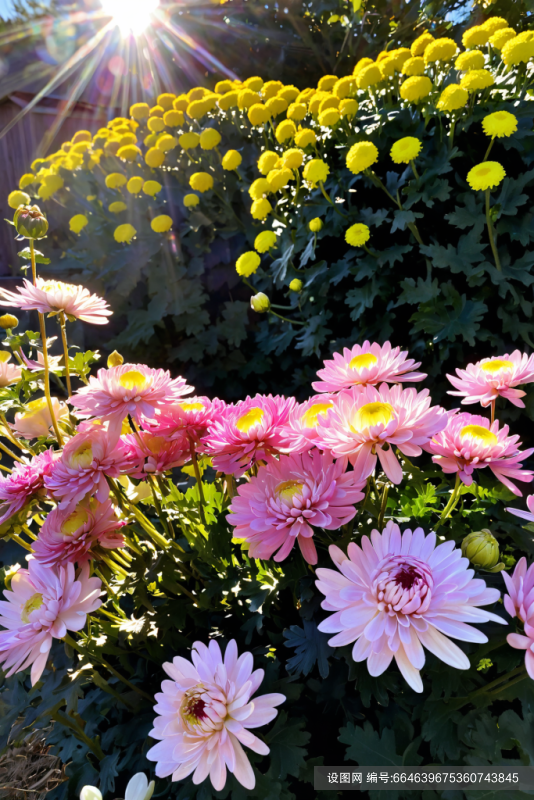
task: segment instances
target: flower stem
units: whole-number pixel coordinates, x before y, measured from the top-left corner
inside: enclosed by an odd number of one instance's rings
[[[489,145],[487,149],[484,157],[483,162],[487,159],[489,155],[493,145],[495,137],[492,137],[492,138]]]
[[[148,480],[150,485],[156,511],[161,522],[168,536],[172,536],[171,535],[167,521],[163,514],[162,507],[158,497],[157,496],[156,488],[154,478],[152,475],[148,475]]]
[[[417,182],[419,182],[420,178],[418,173],[413,159],[410,162],[410,164]]]
[[[493,253],[497,270],[501,272],[502,270],[496,245],[494,237],[494,233],[490,215],[490,191],[488,188],[485,193],[486,218],[487,222],[488,232],[490,243]]]
[[[323,195],[329,204],[333,207],[334,211],[342,217],[346,219],[346,215],[339,210],[326,191],[324,185],[322,181],[319,181],[318,184]]]
[[[382,497],[380,510],[378,520],[377,526],[379,530],[383,527],[384,517],[386,511],[389,488],[388,483],[384,487]]]
[[[495,412],[496,402],[496,398],[491,401],[491,424],[493,424],[495,420]]]
[[[196,452],[193,440],[189,437],[191,459],[199,492],[199,511],[202,522],[205,527],[207,526],[204,510],[205,500],[203,492],[202,483]]]
[[[30,545],[23,540],[18,534],[12,534],[11,537],[18,544],[25,549],[31,553],[32,552],[33,552],[31,545]]]
[[[66,380],[68,396],[71,397],[72,393],[69,365],[69,360],[67,339],[66,332],[66,324],[65,315],[62,310],[59,315],[62,342],[63,346],[66,376]]]
[[[460,493],[461,482],[459,473],[457,473],[455,486],[450,498],[441,515],[434,529],[435,532],[441,524],[446,520],[456,505],[458,501]]]
[[[271,310],[270,309],[269,313],[283,321],[289,322],[290,324],[297,325],[305,325],[305,322],[292,320],[275,312]]]
[[[2,450],[8,455],[12,458],[20,463],[24,463],[24,460],[17,455],[13,452],[5,445],[1,442],[0,443],[0,449]]]

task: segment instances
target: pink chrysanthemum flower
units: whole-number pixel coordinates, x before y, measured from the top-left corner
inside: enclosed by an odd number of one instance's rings
[[[63,311],[70,319],[77,319],[94,324],[107,324],[108,318],[112,313],[106,301],[97,295],[93,295],[83,286],[70,284],[55,280],[46,280],[37,276],[36,287],[27,279],[22,280],[24,285],[15,292],[0,288],[0,296],[5,306],[19,308],[26,311],[35,310],[44,314],[56,314]]]
[[[511,617],[518,617],[523,623],[534,614],[534,563],[527,568],[527,562],[525,557],[522,557],[517,564],[511,576],[504,572],[501,573],[506,585],[509,594],[503,597],[504,606]]]
[[[223,414],[210,426],[209,433],[202,440],[203,449],[208,455],[213,456],[213,466],[218,470],[227,474],[241,475],[259,460],[270,461],[273,455],[280,453],[285,443],[284,428],[288,421],[289,415],[295,404],[294,398],[258,394],[227,408]]]
[[[20,381],[22,372],[20,367],[14,364],[9,363],[11,356],[8,352],[0,352],[0,389],[16,383]]]
[[[534,449],[522,451],[518,448],[519,440],[518,435],[508,436],[509,428],[505,425],[499,430],[498,420],[492,424],[484,417],[465,412],[459,413],[450,411],[446,428],[435,435],[425,449],[433,454],[433,461],[441,467],[445,473],[458,473],[463,483],[468,486],[473,483],[473,470],[489,467],[497,479],[518,496],[522,494],[510,479],[528,482],[532,481],[533,472],[522,469],[522,461],[533,453]]]
[[[11,474],[5,476],[0,474],[0,525],[24,508],[32,499],[47,496],[44,487],[44,479],[51,471],[55,457],[54,452],[50,449],[33,458],[28,464],[17,463]]]
[[[465,370],[461,369],[456,370],[457,376],[447,375],[448,379],[458,391],[451,391],[447,394],[463,397],[462,404],[469,404],[480,403],[484,407],[488,406],[500,396],[504,397],[517,407],[524,408],[525,404],[520,398],[524,396],[526,392],[512,387],[534,381],[534,355],[529,356],[517,350],[512,353],[497,357],[485,358],[474,364],[468,364]]]
[[[93,416],[109,423],[109,431],[112,438],[116,440],[120,434],[123,420],[129,415],[140,425],[143,418],[154,419],[158,410],[164,409],[167,404],[175,402],[193,390],[181,377],[172,380],[169,372],[161,369],[153,369],[141,364],[124,364],[113,368],[99,370],[96,376],[89,376],[89,384],[76,392],[71,399],[72,405],[76,407],[80,416],[87,417]]]
[[[524,622],[524,635],[517,633],[511,633],[507,635],[507,642],[513,649],[525,650],[525,668],[530,678],[534,680],[534,616],[532,616]]]
[[[109,500],[101,504],[94,499],[77,505],[73,510],[69,509],[63,510],[56,508],[48,514],[33,547],[35,558],[41,563],[47,566],[62,565],[71,562],[81,564],[96,556],[94,549],[97,545],[106,549],[124,548],[124,538],[118,531],[127,523],[117,519],[113,506]]]
[[[11,581],[11,591],[4,590],[5,601],[0,601],[0,623],[6,630],[0,631],[0,663],[10,676],[32,665],[31,674],[32,686],[38,681],[45,667],[53,638],[62,639],[68,630],[77,631],[84,627],[87,615],[100,607],[101,581],[97,578],[90,578],[88,564],[76,576],[73,564],[49,568],[32,559],[28,563],[28,569],[19,569]]]
[[[238,488],[238,494],[232,501],[228,522],[235,527],[235,537],[250,542],[249,555],[254,558],[269,559],[276,550],[275,561],[281,561],[288,557],[296,541],[306,561],[312,565],[317,563],[317,554],[313,538],[313,526],[329,530],[336,530],[356,516],[354,504],[363,499],[362,482],[358,483],[354,472],[345,473],[345,464],[341,461],[334,462],[331,456],[315,450],[310,453],[282,456],[279,461],[259,469],[258,475]]]
[[[45,396],[25,403],[24,410],[15,414],[15,420],[11,427],[16,434],[21,437],[29,440],[41,436],[47,436],[51,433],[54,434],[53,423]],[[56,420],[59,424],[64,420],[68,419],[69,411],[67,404],[61,402],[55,397],[51,398],[54,415]]]
[[[436,545],[436,536],[433,532],[426,536],[421,528],[400,532],[399,526],[390,521],[383,532],[373,531],[370,538],[362,536],[361,547],[352,542],[348,546],[348,557],[336,546],[329,547],[330,554],[338,570],[318,569],[316,586],[326,596],[321,607],[334,613],[319,625],[319,631],[337,634],[328,641],[334,648],[355,642],[352,653],[355,662],[366,661],[370,675],[379,676],[385,671],[394,657],[404,678],[414,691],[423,692],[420,671],[425,662],[424,647],[450,666],[460,669],[469,669],[469,659],[449,637],[469,642],[487,642],[487,636],[465,623],[484,623],[490,621],[506,624],[502,618],[478,607],[496,602],[500,595],[499,590],[487,588],[483,580],[473,578],[474,572],[452,540]]]
[[[329,394],[321,394],[312,397],[306,401],[295,406],[290,413],[288,424],[284,428],[283,434],[287,441],[284,449],[293,454],[305,452],[317,445],[319,419],[324,419],[328,411],[332,408],[335,395]]]
[[[420,362],[416,362],[412,359],[406,359],[407,352],[391,346],[390,341],[382,345],[366,341],[361,345],[355,344],[352,349],[344,348],[343,354],[333,353],[333,360],[324,361],[324,369],[319,370],[316,375],[323,380],[313,382],[312,386],[318,392],[338,392],[356,385],[375,385],[385,382],[389,383],[414,382],[425,378],[426,374],[413,371],[420,366]]]
[[[64,509],[81,501],[88,495],[93,496],[102,503],[109,497],[109,487],[106,477],[115,478],[119,477],[122,471],[130,466],[123,443],[114,444],[105,430],[96,427],[92,430],[77,434],[65,445],[60,459],[56,461],[50,473],[45,478],[46,489],[56,498],[62,498],[58,508]]]
[[[434,434],[443,429],[447,421],[446,412],[438,406],[432,406],[428,390],[417,392],[414,388],[404,389],[399,385],[391,387],[383,383],[378,389],[374,387],[355,387],[336,396],[333,407],[326,416],[319,418],[316,443],[318,447],[329,450],[337,457],[349,457],[359,480],[364,480],[374,471],[378,457],[385,473],[393,483],[398,484],[402,479],[402,469],[394,452],[394,446],[408,457],[418,456]]]
[[[170,678],[162,683],[162,693],[156,694],[158,716],[154,721],[154,728],[149,735],[160,741],[147,752],[147,759],[157,762],[156,775],[162,778],[171,775],[173,781],[182,780],[193,772],[193,784],[198,785],[209,776],[214,789],[220,792],[226,784],[227,768],[245,788],[252,790],[255,786],[255,776],[242,744],[261,755],[267,755],[270,749],[249,730],[270,723],[277,715],[276,707],[287,699],[280,693],[267,694],[251,699],[263,680],[264,672],[261,668],[253,672],[253,655],[248,651],[239,657],[235,640],[228,642],[223,660],[220,648],[216,641],[210,640],[209,647],[200,642],[193,643],[192,663],[181,657],[175,657],[172,663],[164,663],[163,668]]]
[[[184,465],[190,458],[189,444],[182,438],[173,440],[162,435],[156,435],[146,432],[141,432],[137,434],[128,434],[121,439],[125,449],[125,457],[129,465],[122,468],[129,475],[136,478],[145,478],[149,474],[159,475],[166,471]]]
[[[194,445],[198,444],[201,437],[207,433],[210,426],[216,421],[221,419],[227,406],[223,401],[217,398],[212,400],[207,397],[192,397],[185,400],[168,405],[160,413],[155,420],[143,420],[143,428],[157,436],[164,436],[174,439],[181,439],[186,438],[188,442],[192,441]]]

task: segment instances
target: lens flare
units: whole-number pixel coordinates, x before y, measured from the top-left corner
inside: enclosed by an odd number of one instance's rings
[[[123,34],[131,33],[135,35],[141,34],[148,26],[151,22],[152,15],[157,9],[159,5],[159,0],[101,0],[103,11],[111,16],[114,22],[119,28]]]

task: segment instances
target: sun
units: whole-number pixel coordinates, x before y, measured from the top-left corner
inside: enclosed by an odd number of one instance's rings
[[[156,11],[159,5],[159,0],[101,0],[102,7],[105,14],[110,16],[115,23],[124,34],[131,33],[135,35],[139,35],[147,28],[151,21],[152,14]]]

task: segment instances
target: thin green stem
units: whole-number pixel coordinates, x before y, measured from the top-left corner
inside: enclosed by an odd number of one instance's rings
[[[460,494],[461,482],[459,473],[456,473],[456,479],[455,486],[452,493],[450,498],[447,504],[443,510],[439,519],[437,523],[434,527],[435,532],[440,526],[448,517],[456,505],[459,499]]]
[[[190,452],[191,458],[199,493],[199,511],[202,522],[206,528],[207,526],[206,519],[204,511],[205,501],[199,467],[195,448],[193,440],[189,437]]]
[[[485,193],[485,200],[486,216],[488,231],[490,242],[491,247],[494,257],[496,269],[500,272],[502,272],[502,268],[500,262],[495,240],[493,226],[491,221],[490,210],[490,191],[488,188]]]
[[[163,514],[162,506],[157,495],[155,483],[153,475],[148,475],[148,480],[151,488],[152,496],[157,513],[160,520],[168,536],[171,536],[170,531],[168,526],[167,521]]]
[[[101,761],[105,758],[104,754],[98,742],[96,742],[87,735],[76,721],[69,715],[57,709],[51,716],[52,719],[66,727],[71,729],[79,740],[86,744],[90,751]]]
[[[2,450],[8,455],[16,461],[20,463],[24,463],[24,460],[14,453],[5,445],[1,442],[0,443],[0,449]]]
[[[68,348],[66,330],[66,321],[64,312],[62,310],[59,315],[60,327],[64,354],[65,368],[65,373],[68,396],[71,397],[72,391],[70,376],[69,361]]]
[[[386,512],[388,495],[389,490],[389,486],[387,483],[384,487],[382,497],[377,526],[380,531],[383,525],[385,513]]]
[[[18,534],[12,534],[11,537],[18,544],[25,549],[31,553],[33,552],[31,545],[30,545],[23,540]]]
[[[270,309],[269,313],[283,321],[289,322],[290,324],[297,325],[305,325],[305,322],[292,320],[277,313],[271,310]]]
[[[492,426],[495,420],[495,412],[496,402],[496,398],[491,401],[491,424]]]
[[[483,162],[486,161],[489,155],[494,143],[495,137],[492,137],[492,138],[489,145],[487,149],[484,157]]]
[[[335,212],[345,219],[348,217],[337,208],[335,203],[334,203],[325,189],[322,181],[319,181],[318,184],[321,191],[323,195],[327,201],[333,208]]]
[[[448,145],[449,151],[451,151],[453,147],[454,137],[455,132],[456,120],[454,119],[451,123],[450,130],[449,128]]]
[[[411,167],[417,182],[419,182],[420,178],[419,174],[418,174],[413,158],[410,162]]]

